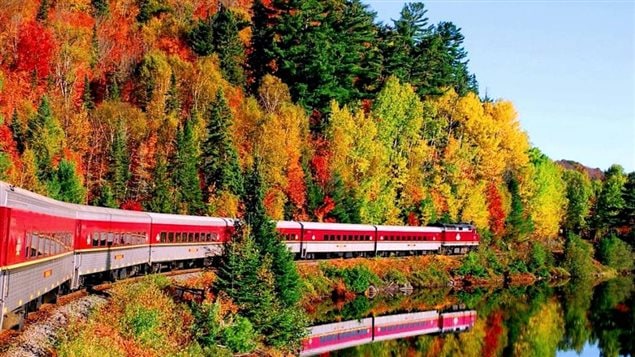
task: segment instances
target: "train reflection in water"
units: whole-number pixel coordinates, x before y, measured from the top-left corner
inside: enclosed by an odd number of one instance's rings
[[[375,342],[428,334],[455,332],[468,330],[474,326],[477,315],[476,311],[470,310],[447,312],[440,312],[434,310],[430,311],[373,317],[315,326],[310,328],[309,335],[303,342],[301,356],[309,356]]]

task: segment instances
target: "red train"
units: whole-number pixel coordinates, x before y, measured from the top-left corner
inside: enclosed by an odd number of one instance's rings
[[[3,329],[21,322],[24,312],[37,308],[46,299],[66,290],[75,289],[85,284],[87,278],[124,278],[138,273],[198,264],[221,254],[223,244],[231,237],[234,219],[139,212],[64,203],[0,182],[0,310],[0,324]],[[447,225],[436,227],[415,227],[280,221],[277,228],[289,249],[302,259],[336,256],[369,256],[395,254],[446,253],[463,253],[478,245],[479,238],[473,226],[467,224]]]

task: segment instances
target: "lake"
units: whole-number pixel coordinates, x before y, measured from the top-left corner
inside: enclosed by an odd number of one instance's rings
[[[341,356],[566,356],[608,356],[633,355],[635,347],[635,320],[634,285],[632,277],[623,277],[594,286],[588,282],[570,282],[556,287],[543,283],[528,287],[517,287],[495,290],[476,289],[470,292],[454,292],[449,289],[422,291],[416,294],[370,299],[360,296],[349,302],[327,302],[313,307],[311,314],[313,322],[309,335],[303,342],[302,356],[320,355]]]

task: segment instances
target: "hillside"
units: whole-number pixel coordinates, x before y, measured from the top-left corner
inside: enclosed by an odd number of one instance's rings
[[[633,207],[610,201],[609,190],[621,197],[622,188],[635,180],[617,167],[605,175],[605,181],[618,183],[604,190],[596,172],[571,170],[568,163],[562,168],[529,144],[527,134],[521,130],[512,102],[479,98],[476,76],[470,72],[460,28],[451,22],[429,23],[423,3],[407,5],[393,24],[377,25],[374,13],[359,1],[298,1],[107,0],[39,1],[4,1],[0,21],[0,179],[63,200],[97,205],[166,212],[228,216],[240,216],[244,172],[257,164],[266,186],[266,212],[275,219],[405,224],[469,221],[494,237],[523,242],[529,236],[545,242],[557,237],[562,227],[590,234],[606,231],[633,216],[623,210],[607,221],[589,221],[589,213],[615,212],[614,207]]]

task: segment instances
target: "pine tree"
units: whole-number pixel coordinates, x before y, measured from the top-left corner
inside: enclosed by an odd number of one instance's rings
[[[21,122],[18,117],[17,109],[14,109],[12,117],[11,126],[13,140],[15,141],[17,150],[21,155],[25,149],[25,135],[23,126]]]
[[[176,190],[176,200],[179,207],[179,213],[196,214],[201,214],[203,211],[202,193],[198,173],[198,152],[193,134],[193,118],[185,121],[184,126],[177,131],[176,153],[174,162],[173,179]]]
[[[151,196],[151,200],[148,202],[147,207],[151,212],[170,213],[174,213],[174,201],[171,184],[167,169],[167,161],[164,156],[161,155],[157,160],[154,175],[154,179],[152,185]]]
[[[88,79],[88,76],[84,76],[84,84],[82,98],[82,104],[85,110],[89,110],[89,111],[95,108],[93,97],[91,92],[90,83]]]
[[[91,0],[91,4],[95,13],[96,17],[102,17],[108,14],[109,10],[108,0]]]
[[[62,160],[59,165],[52,179],[47,184],[48,190],[51,197],[66,202],[75,203],[79,204],[84,203],[85,195],[85,190],[79,177],[74,164],[71,162],[66,160]]]
[[[110,152],[110,168],[108,178],[112,186],[112,193],[115,200],[119,205],[125,200],[127,192],[128,182],[130,178],[129,165],[129,154],[127,146],[127,138],[125,129],[123,123],[119,123],[115,132]]]
[[[533,229],[533,224],[527,213],[521,198],[518,181],[513,177],[508,180],[508,187],[511,197],[511,210],[506,221],[508,238],[514,241],[523,240]]]
[[[42,0],[36,16],[36,19],[41,22],[42,22],[46,21],[48,17],[48,13],[50,9],[50,4],[51,6],[50,0]]]
[[[626,227],[630,227],[632,233],[635,233],[635,171],[628,174],[626,183],[624,184],[622,192],[622,196],[624,203],[622,211],[620,217],[621,225]]]
[[[178,115],[181,110],[181,104],[180,100],[177,86],[176,77],[174,73],[172,73],[170,79],[170,86],[168,90],[167,95],[165,107],[165,113],[167,114],[174,113]]]
[[[200,20],[194,25],[192,29],[188,34],[188,42],[190,46],[195,53],[200,56],[207,56],[212,54],[214,50],[212,23],[211,24],[212,18],[210,17],[205,20]]]
[[[49,179],[53,173],[52,168],[52,161],[55,155],[59,153],[62,147],[64,138],[64,134],[59,122],[53,115],[48,98],[44,96],[41,101],[36,116],[29,121],[26,136],[26,144],[33,150],[40,180],[45,181]]]
[[[247,26],[247,22],[239,20],[236,14],[221,4],[220,10],[214,16],[212,22],[212,36],[213,50],[219,55],[221,69],[225,78],[231,83],[238,86],[243,86],[245,82],[243,66],[245,65],[245,49],[243,44],[239,37],[239,33],[243,28]]]
[[[330,212],[330,216],[334,217],[338,223],[361,223],[361,219],[359,211],[360,209],[360,203],[349,190],[346,189],[340,175],[336,174],[333,176],[332,191],[332,197],[335,202],[335,208]]]
[[[118,208],[119,206],[116,201],[114,196],[113,191],[109,183],[105,182],[100,185],[97,197],[96,195],[93,200],[92,205],[100,206],[101,207]]]
[[[231,137],[230,130],[232,123],[232,115],[229,107],[222,92],[218,91],[215,101],[211,104],[208,112],[206,137],[202,149],[202,170],[206,185],[214,191],[218,191],[227,190],[236,195],[240,195],[243,191],[243,178],[238,160],[238,156]]]

